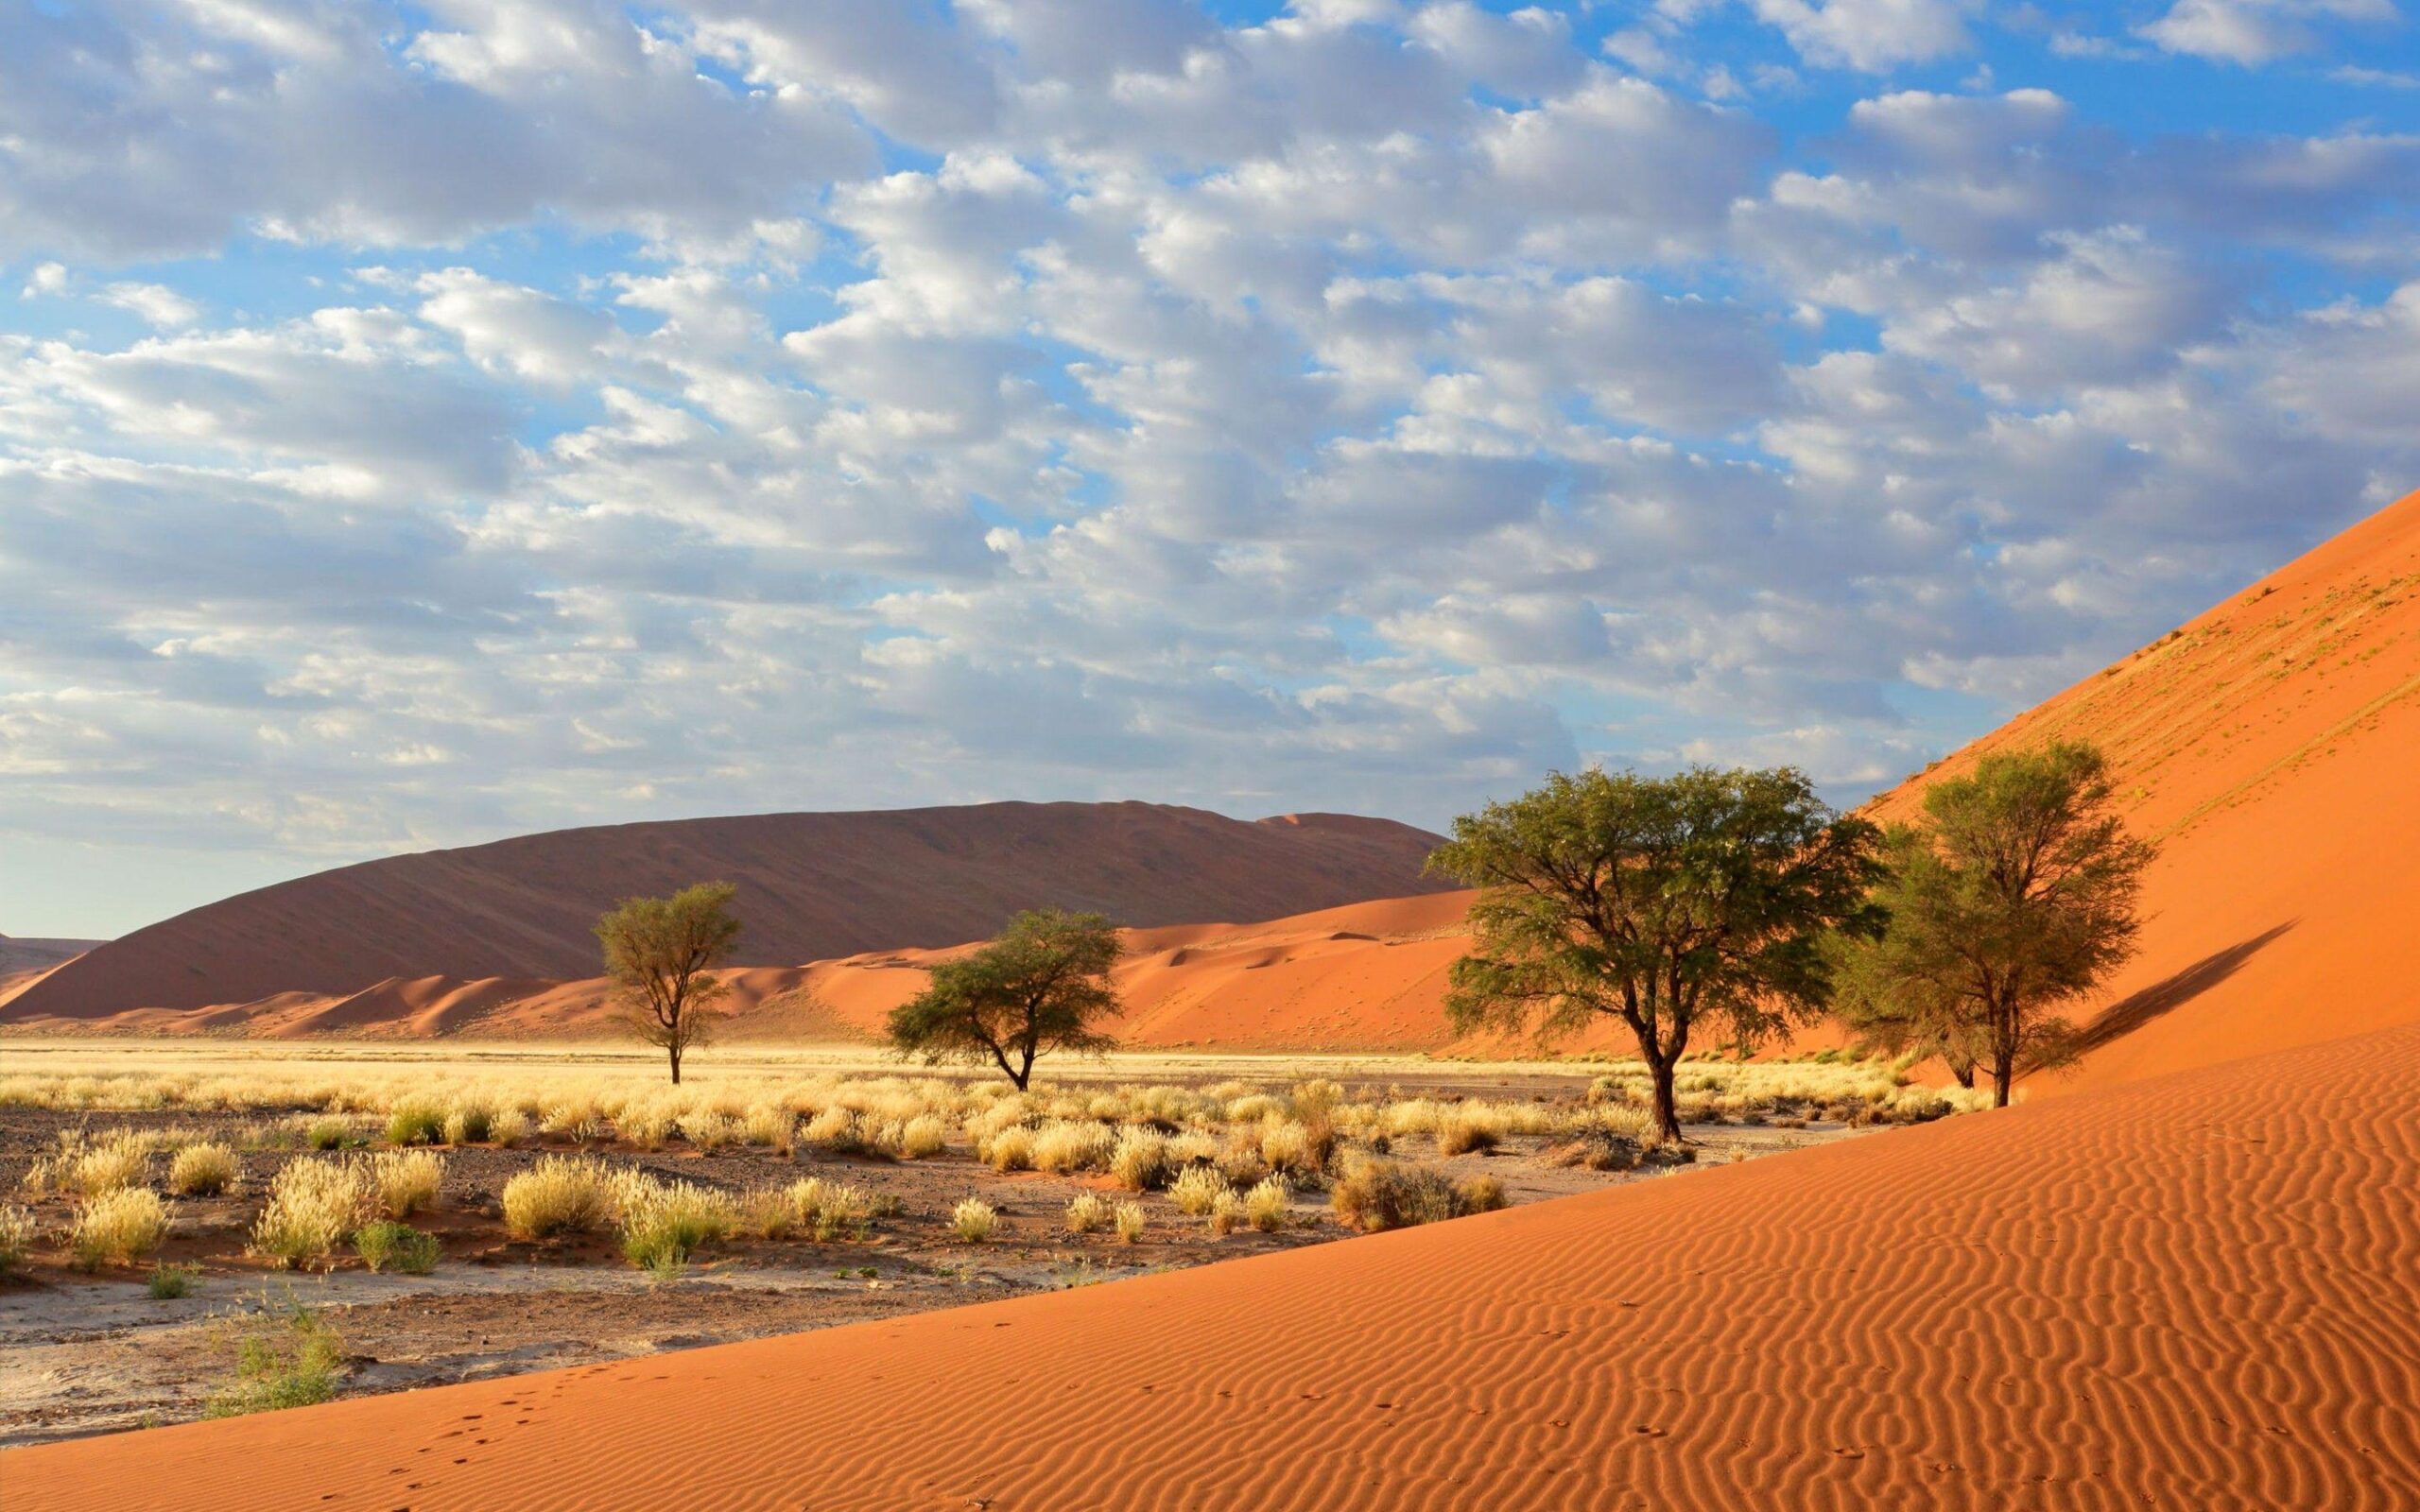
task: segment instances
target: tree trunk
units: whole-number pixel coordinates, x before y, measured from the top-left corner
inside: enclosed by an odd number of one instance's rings
[[[1995,1047],[1993,1074],[1995,1082],[1995,1106],[2004,1108],[2010,1105],[2012,1085],[2014,1075],[2015,1047],[2013,1036],[2002,1035]]]
[[[1647,1057],[1652,1085],[1652,1106],[1660,1138],[1667,1143],[1677,1144],[1685,1143],[1677,1115],[1674,1083],[1676,1066],[1670,1061],[1652,1055]]]
[[[681,1083],[682,1048],[677,1044],[666,1046],[669,1061],[670,1077],[672,1085],[677,1086]]]
[[[1962,1089],[1971,1090],[1974,1085],[1977,1068],[1970,1062],[1953,1062],[1949,1068],[1956,1083]]]

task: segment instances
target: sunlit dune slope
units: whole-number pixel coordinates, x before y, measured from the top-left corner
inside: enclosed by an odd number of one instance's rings
[[[2386,1512],[2420,1504],[2420,1026],[1432,1227],[1028,1298],[621,1363],[0,1454],[9,1504],[61,1511],[147,1508],[1675,1508],[2318,1509]]]
[[[2146,881],[2141,954],[2086,1013],[2098,1043],[2079,1070],[2042,1088],[2096,1086],[2420,1020],[2420,493],[2381,512],[2120,662],[2071,688],[1949,759],[1928,778],[1964,770],[1978,753],[2061,738],[2091,739],[2116,758],[2128,820],[2163,849]],[[1872,811],[1885,818],[1913,814],[1925,778],[1876,799]]]
[[[1265,918],[1428,888],[1419,867],[1437,837],[1389,820],[1306,814],[1248,823],[1195,809],[1140,803],[1002,804],[850,814],[786,814],[559,831],[471,848],[393,857],[308,877],[213,903],[99,947],[17,991],[0,1009],[10,1022],[96,1022],[136,1010],[214,1008],[297,993],[339,1000],[389,982],[441,976],[459,986],[495,977],[575,980],[597,970],[592,923],[617,898],[717,877],[737,884],[743,963],[781,966],[902,946],[942,947],[990,933],[1013,910],[1047,903],[1105,910],[1125,923],[1147,926],[1214,918]]]

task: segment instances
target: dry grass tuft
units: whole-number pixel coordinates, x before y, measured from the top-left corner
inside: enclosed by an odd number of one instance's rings
[[[376,1194],[377,1206],[387,1218],[401,1219],[435,1203],[441,1185],[445,1165],[444,1158],[429,1150],[394,1150],[379,1152],[369,1159],[368,1177]]]
[[[1130,1201],[1118,1205],[1115,1216],[1115,1232],[1120,1243],[1130,1245],[1137,1243],[1146,1229],[1148,1219],[1146,1211],[1140,1204]]]
[[[1151,1130],[1129,1128],[1121,1132],[1110,1160],[1110,1172],[1122,1187],[1134,1192],[1149,1191],[1164,1179],[1169,1165],[1168,1144],[1165,1137]]]
[[[907,1121],[902,1126],[898,1153],[902,1159],[910,1160],[925,1159],[942,1153],[947,1145],[948,1126],[940,1117],[929,1114],[921,1114]]]
[[[1111,1219],[1109,1205],[1096,1194],[1083,1193],[1071,1199],[1065,1211],[1064,1226],[1070,1233],[1086,1234],[1098,1231],[1108,1226]]]
[[[197,1196],[217,1195],[233,1189],[240,1177],[240,1163],[233,1150],[220,1143],[197,1143],[180,1150],[171,1162],[167,1178],[168,1190],[176,1194]]]
[[[1364,1158],[1351,1160],[1330,1195],[1333,1209],[1343,1223],[1373,1232],[1444,1220],[1503,1206],[1501,1186],[1491,1177],[1479,1177],[1458,1185],[1441,1173],[1384,1160]]]
[[[34,1214],[23,1206],[0,1205],[0,1276],[6,1276],[23,1265],[29,1254],[37,1229]]]
[[[1253,1187],[1243,1200],[1243,1215],[1254,1229],[1265,1232],[1275,1231],[1284,1225],[1293,1198],[1291,1187],[1282,1175],[1272,1175]]]
[[[952,1211],[952,1228],[958,1238],[965,1243],[984,1243],[994,1234],[997,1213],[993,1207],[978,1198],[971,1196],[958,1203]]]
[[[546,1156],[507,1182],[501,1196],[507,1230],[517,1239],[535,1240],[591,1230],[602,1222],[608,1211],[608,1177],[604,1167],[594,1160]]]
[[[158,1194],[147,1187],[121,1187],[86,1199],[77,1210],[70,1235],[70,1250],[78,1266],[89,1272],[107,1263],[130,1263],[156,1250],[166,1236],[170,1222],[167,1210]]]
[[[1168,1194],[1181,1212],[1190,1216],[1202,1216],[1211,1212],[1222,1195],[1233,1197],[1233,1189],[1225,1177],[1213,1167],[1205,1165],[1191,1165],[1186,1167],[1169,1186]]]
[[[283,1269],[327,1260],[368,1213],[374,1195],[364,1169],[353,1160],[326,1160],[303,1158],[289,1161],[272,1177],[269,1200],[255,1221],[251,1246],[253,1252],[273,1258]]]

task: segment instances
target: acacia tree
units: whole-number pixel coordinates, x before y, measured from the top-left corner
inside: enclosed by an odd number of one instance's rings
[[[679,1085],[684,1051],[708,1040],[713,1024],[722,1017],[716,1005],[728,985],[709,972],[728,954],[741,928],[728,909],[736,890],[732,884],[698,883],[666,898],[626,898],[595,924],[608,973],[623,989],[623,1019],[642,1040],[667,1051],[672,1084]]]
[[[1101,914],[1046,908],[1019,913],[993,941],[964,957],[938,965],[925,992],[892,1011],[888,1022],[890,1040],[899,1054],[920,1056],[929,1063],[955,1060],[994,1063],[1021,1091],[1028,1088],[1036,1057],[1049,1051],[1103,1054],[1116,1042],[1097,1025],[1123,1010],[1109,975],[1122,950],[1115,929]]]
[[[1662,1139],[1680,1142],[1673,1073],[1702,1022],[1720,1021],[1735,1045],[1749,1045],[1795,1020],[1819,1013],[1828,998],[1832,932],[1879,926],[1865,895],[1878,878],[1876,827],[1824,805],[1800,771],[1693,768],[1671,777],[1554,773],[1535,791],[1455,820],[1454,838],[1429,857],[1428,868],[1483,889],[1469,914],[1476,948],[1453,966],[1445,1007],[1457,1029],[1533,1027],[1541,1042],[1609,1015],[1629,1026],[1652,1079],[1654,1114]]]
[[[2116,810],[2106,757],[2088,743],[2053,743],[2038,749],[1987,754],[1968,775],[1934,782],[1926,792],[1922,825],[1895,827],[1888,840],[1893,872],[1876,895],[1890,922],[1877,937],[1847,947],[1841,1001],[1843,1022],[1884,1047],[1943,1056],[1954,1072],[1985,1067],[1994,1079],[1996,1103],[2006,1107],[2017,1077],[2071,1057],[2074,1029],[2059,1009],[2095,988],[2135,952],[2141,871],[2157,853],[2151,843],[2129,835]]]

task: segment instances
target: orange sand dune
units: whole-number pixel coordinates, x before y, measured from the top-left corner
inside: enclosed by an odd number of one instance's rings
[[[0,1001],[0,1021],[89,1026],[144,1009],[209,1009],[296,992],[343,999],[398,979],[577,978],[596,969],[594,919],[617,898],[718,877],[737,885],[743,962],[775,966],[900,946],[943,947],[989,933],[1016,909],[1048,903],[1106,911],[1122,922],[1146,926],[1209,918],[1262,918],[1425,889],[1419,868],[1438,837],[1392,821],[1306,813],[1248,823],[1195,809],[1131,802],[986,805],[849,814],[784,814],[564,830],[458,850],[396,856],[319,874],[221,901],[99,946]]]
[[[1959,772],[1980,752],[2059,738],[2090,738],[2116,758],[2129,822],[2164,847],[2145,884],[2142,952],[2088,1015],[2101,1042],[2076,1072],[2035,1090],[2098,1086],[2420,1019],[2420,494],[2412,495],[1959,753],[1938,770]],[[1914,812],[1923,777],[1876,800],[1872,811],[1888,819]]]
[[[614,1364],[0,1454],[9,1504],[49,1509],[491,1508],[1957,1508],[2402,1509],[2420,1503],[2420,1026],[1443,1225],[1024,1299]]]

